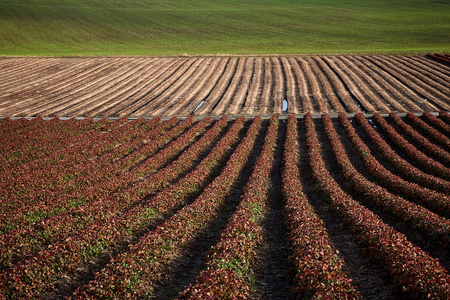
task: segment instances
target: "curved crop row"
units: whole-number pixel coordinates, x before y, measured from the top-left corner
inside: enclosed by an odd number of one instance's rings
[[[448,55],[444,55],[436,53],[432,54],[430,53],[428,54],[427,55],[427,56],[435,59],[444,63],[450,64],[450,57]]]
[[[356,114],[355,119],[362,128],[372,143],[376,148],[397,172],[398,172],[405,178],[418,184],[435,190],[442,193],[450,194],[450,182],[426,173],[415,167],[399,156],[369,123],[365,117],[361,114]]]
[[[15,227],[30,224],[49,216],[62,213],[72,206],[79,206],[85,203],[93,200],[92,193],[97,194],[102,191],[111,191],[115,188],[107,188],[103,185],[98,184],[86,187],[87,185],[96,182],[93,180],[100,173],[103,175],[108,174],[105,169],[95,169],[95,163],[87,162],[81,166],[77,173],[83,172],[88,174],[66,182],[61,181],[59,186],[52,190],[31,190],[37,194],[29,193],[24,195],[16,201],[10,201],[5,204],[8,210],[14,210],[15,214],[6,214],[6,207],[2,215],[1,227],[3,231],[10,230]],[[140,153],[151,148],[154,152],[165,144],[166,138],[175,135],[185,127],[190,125],[190,121],[185,124],[183,123],[176,127],[161,139],[156,139],[148,143],[137,151]],[[159,126],[153,130],[148,135],[157,136],[178,121],[174,119],[166,124]],[[118,180],[117,177],[110,177],[107,182],[111,185]],[[127,160],[131,160],[135,155],[133,154],[126,157]],[[86,172],[83,166],[91,168],[91,172]],[[107,166],[113,169],[118,163]],[[26,203],[22,204],[23,200]]]
[[[424,119],[431,124],[436,128],[437,128],[446,134],[448,135],[446,136],[450,135],[450,126],[445,123],[445,122],[428,112],[423,112],[422,117]]]
[[[439,113],[439,117],[448,125],[450,125],[450,114],[448,112],[444,111],[440,111]]]
[[[297,163],[298,157],[298,150],[296,120],[292,114],[287,121],[287,132],[284,147],[283,170],[282,177],[283,195],[285,203],[284,208],[285,221],[288,232],[287,236],[291,251],[291,270],[295,279],[295,291],[297,299],[310,298],[344,298],[351,299],[360,297],[351,284],[351,280],[341,270],[343,264],[329,239],[324,223],[317,215],[302,190],[302,185],[299,179],[300,174]]]
[[[420,204],[447,218],[450,216],[450,197],[432,190],[430,190],[415,183],[407,181],[393,174],[380,163],[376,159],[371,153],[369,149],[357,134],[349,120],[344,114],[339,114],[339,120],[341,124],[345,129],[347,136],[359,154],[359,156],[369,174],[383,186],[392,193],[400,195],[407,199]],[[329,129],[329,125],[331,121],[328,115],[324,119],[327,125],[326,128]],[[332,134],[336,139],[337,135],[333,132]],[[334,146],[337,146],[337,140]]]
[[[395,113],[392,113],[389,115],[391,120],[419,146],[421,150],[430,155],[438,159],[447,165],[450,164],[450,154],[442,148],[431,142],[412,127],[406,123]],[[409,117],[416,120],[419,118],[413,114],[413,117]],[[420,123],[428,126],[424,122],[419,119]],[[429,126],[429,128],[436,132],[435,130]]]
[[[261,118],[256,117],[248,130],[246,138],[241,142],[220,174],[201,194],[192,204],[186,206],[154,230],[145,235],[131,250],[117,257],[109,264],[107,268],[96,274],[96,279],[87,285],[80,288],[76,291],[77,298],[108,297],[115,297],[138,298],[142,297],[142,293],[147,294],[151,293],[151,287],[153,283],[159,280],[160,269],[166,264],[168,259],[180,253],[184,247],[198,235],[200,231],[207,229],[211,223],[217,216],[238,178],[249,156],[261,125]],[[145,291],[141,288],[147,287]],[[110,287],[105,290],[105,286]]]
[[[81,230],[86,227],[102,220],[110,217],[122,211],[135,203],[144,196],[142,193],[143,189],[137,184],[138,189],[133,188],[126,192],[113,197],[109,196],[101,200],[81,207],[71,207],[66,211],[64,215],[49,218],[37,225],[46,229],[40,230],[33,226],[21,230],[17,232],[8,232],[0,237],[0,260],[2,264],[8,264],[12,260],[17,261],[18,255],[23,256],[30,255],[43,244],[51,244],[65,239],[72,232]],[[192,162],[217,135],[227,122],[227,118],[225,117],[219,121],[197,142],[192,147],[169,166],[165,168],[169,171],[169,175],[182,173]],[[166,186],[173,178],[165,176],[159,172],[155,174],[161,184],[165,181]],[[64,228],[58,225],[64,223]],[[71,215],[76,214],[76,219]],[[153,192],[158,190],[156,187]],[[149,178],[146,181],[153,179]]]
[[[137,206],[122,215],[118,215],[111,219],[100,221],[90,227],[84,229],[67,239],[58,247],[54,247],[42,251],[33,257],[14,266],[2,274],[6,284],[4,289],[13,295],[40,293],[39,291],[51,290],[55,280],[73,271],[82,263],[113,247],[117,247],[121,241],[131,238],[134,233],[146,227],[153,220],[159,216],[169,212],[178,204],[178,207],[188,197],[188,193],[174,192],[178,197],[171,203],[157,197],[141,206]],[[234,141],[243,125],[245,118],[240,117],[233,125],[227,133],[213,149],[206,159],[194,171],[189,173],[185,178],[192,174],[192,180],[196,174],[203,174],[217,167],[221,157]],[[100,208],[97,213],[105,215],[103,219],[107,219],[108,209]],[[121,198],[110,197],[113,204],[121,201]],[[29,277],[30,270],[39,276]],[[139,195],[127,195],[132,199]],[[57,225],[65,224],[62,219]],[[198,185],[195,190],[199,189]]]
[[[393,214],[397,219],[407,222],[420,230],[425,234],[436,239],[444,245],[450,245],[450,221],[431,212],[423,207],[410,202],[400,197],[390,193],[384,188],[368,180],[358,172],[351,163],[342,145],[330,119],[329,115],[323,115],[322,119],[327,136],[332,146],[333,155],[338,163],[345,178],[358,194],[362,195],[364,199],[374,205],[383,209],[389,213]],[[359,147],[358,152],[362,160],[366,160],[365,164],[368,171],[373,173],[377,172],[378,166],[370,153],[369,149],[363,144],[358,144]],[[345,115],[340,115],[341,122],[345,118]]]
[[[429,125],[414,114],[410,112],[408,112],[406,116],[407,120],[408,120],[417,127],[424,131],[429,137],[442,145],[449,151],[450,149],[450,139]]]
[[[261,222],[266,212],[266,204],[270,182],[270,176],[274,158],[274,150],[276,146],[279,118],[273,115],[266,135],[262,151],[256,162],[249,180],[246,185],[240,202],[233,215],[220,235],[217,242],[209,251],[203,268],[191,285],[181,293],[180,298],[185,299],[205,299],[209,295],[213,295],[219,299],[229,299],[233,298],[246,299],[250,298],[251,292],[248,282],[251,268],[255,260],[257,247],[262,244],[263,239]]]
[[[405,155],[410,159],[418,163],[422,169],[429,173],[442,178],[446,180],[450,180],[450,169],[446,167],[427,156],[422,152],[418,150],[412,145],[407,141],[390,126],[379,114],[375,113],[373,117],[374,122],[381,128],[383,132],[402,152]],[[395,121],[395,115],[392,115],[393,120]]]
[[[330,209],[336,214],[340,215],[354,233],[361,246],[367,250],[370,258],[379,263],[386,269],[391,278],[391,286],[413,298],[444,298],[450,295],[450,277],[448,273],[438,262],[423,251],[411,244],[404,236],[382,222],[376,215],[344,193],[328,172],[322,159],[320,147],[311,115],[307,114],[304,118],[306,129],[306,140],[310,164],[317,187],[322,192],[324,197],[330,204]]]

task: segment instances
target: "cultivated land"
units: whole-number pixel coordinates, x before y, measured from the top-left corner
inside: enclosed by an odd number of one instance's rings
[[[146,1],[142,0],[0,0],[0,211],[0,299],[281,299],[321,298],[326,299],[450,299],[450,55],[424,55],[426,52],[450,52],[450,1],[300,0],[217,1],[197,0]]]
[[[450,110],[450,68],[447,64],[425,56],[380,56],[290,57],[208,57],[186,58],[173,57],[161,58],[154,57],[128,58],[14,58],[0,60],[0,116],[115,117],[187,116],[191,114],[201,116],[230,114],[235,115],[261,115],[289,113],[349,113],[362,112],[366,113],[381,112],[413,112]]]
[[[450,32],[450,1],[412,0],[397,1],[375,0],[255,0],[251,1],[231,0],[225,1],[191,0],[51,0],[44,1],[31,0],[0,0],[0,55],[137,55],[228,54],[304,54],[414,52],[450,52],[448,32]]]
[[[413,298],[446,299],[450,294],[449,257],[450,217],[450,139],[450,116],[443,111],[438,118],[432,114],[381,117],[378,113],[366,119],[361,113],[350,119],[343,115],[332,120],[326,113],[320,120],[310,116],[263,119],[259,117],[213,120],[207,117],[195,122],[192,116],[183,121],[174,118],[163,122],[160,118],[110,121],[42,119],[0,119],[1,145],[0,186],[0,298],[92,298],[205,299],[212,294],[221,299],[301,299],[305,297],[386,299]]]

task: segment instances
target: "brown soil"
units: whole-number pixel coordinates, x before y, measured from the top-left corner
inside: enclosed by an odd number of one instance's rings
[[[450,110],[449,100],[450,96],[450,67],[436,62],[426,56],[409,56],[380,55],[376,56],[298,57],[135,57],[63,58],[0,58],[0,116],[49,116],[68,117],[79,116],[102,117],[117,117],[186,116],[192,114],[199,116],[232,114],[237,115],[256,115],[283,114],[283,98],[288,100],[288,113],[383,112],[429,111]],[[202,101],[206,101],[198,110],[193,112]]]

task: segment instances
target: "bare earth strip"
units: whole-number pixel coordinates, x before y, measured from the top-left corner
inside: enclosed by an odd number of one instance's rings
[[[228,90],[232,96],[237,87],[237,83],[233,84],[233,80],[242,78],[242,73],[244,69],[244,60],[237,58],[232,58],[230,62],[228,63],[223,75],[217,83],[209,90],[207,95],[202,102],[198,103],[199,102],[194,103],[195,108],[192,110],[192,114],[199,115],[212,115],[214,110],[220,102],[226,103],[225,95]]]
[[[292,63],[287,58],[283,57],[279,59],[281,59],[281,63],[285,74],[286,86],[285,96],[288,103],[287,108],[287,112],[290,113],[297,114],[301,105],[300,100],[300,96],[299,87],[300,83],[298,80],[297,73],[294,72]]]
[[[105,69],[100,72],[97,72],[90,81],[83,81],[84,83],[77,88],[73,89],[68,86],[66,88],[67,92],[62,94],[60,98],[48,98],[44,95],[34,98],[38,101],[35,101],[34,105],[24,109],[22,113],[29,114],[39,115],[40,112],[44,110],[48,110],[52,108],[60,108],[69,105],[73,105],[73,99],[78,103],[84,101],[92,96],[92,93],[98,92],[103,87],[108,86],[112,78],[120,76],[123,67],[126,63],[125,59],[121,59],[109,64]],[[104,76],[104,74],[108,74],[108,76]]]
[[[230,86],[225,93],[222,99],[217,103],[215,108],[213,108],[212,114],[217,115],[222,115],[226,113],[235,114],[239,113],[244,104],[249,91],[249,87],[253,77],[255,64],[255,58],[251,58],[247,59],[240,59],[240,63],[242,63],[243,67],[242,72],[239,68]]]
[[[374,56],[282,57],[114,57],[82,58],[19,58],[0,58],[0,117],[31,117],[35,116],[54,117],[136,117],[206,115],[261,115],[291,113],[299,114],[303,113],[376,112],[413,112],[450,110],[450,67],[423,56],[378,55]],[[288,101],[287,111],[283,111],[283,99]]]
[[[393,88],[385,79],[374,72],[370,72],[369,68],[358,60],[351,57],[339,57],[338,60],[342,60],[347,66],[352,69],[354,73],[362,79],[365,83],[369,87],[382,98],[381,100],[388,106],[390,111],[416,111],[420,108],[412,102],[406,97],[400,93],[397,89]],[[407,106],[401,102],[408,101]]]
[[[341,78],[343,78],[349,88],[350,92],[358,99],[363,110],[367,112],[380,111],[389,111],[388,107],[382,102],[378,100],[376,95],[370,91],[370,89],[362,83],[361,79],[357,76],[349,69],[347,65],[342,64],[338,61],[325,58],[334,68]]]

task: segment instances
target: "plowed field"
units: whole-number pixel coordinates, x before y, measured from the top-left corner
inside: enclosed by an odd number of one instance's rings
[[[426,56],[403,56],[381,55],[377,56],[294,57],[235,57],[99,58],[6,58],[0,60],[0,116],[44,116],[133,117],[207,115],[266,115],[287,113],[386,112],[413,112],[450,110],[450,66]]]
[[[437,115],[431,113],[382,116],[378,114],[313,118],[309,113],[302,117],[243,117],[214,120],[210,117],[162,120],[158,118],[132,120],[122,118],[113,122],[108,119],[0,119],[0,299],[62,298],[211,299],[211,294],[223,299],[352,298],[378,299],[425,298],[445,299],[450,297],[450,139],[450,117],[445,111]],[[27,115],[27,111],[45,115],[70,114],[115,115],[125,114],[126,103],[132,107],[127,113],[175,114],[193,112],[179,98],[222,99],[215,105],[203,104],[201,113],[225,113],[218,107],[242,107],[235,112],[270,113],[281,108],[268,100],[281,93],[298,100],[290,111],[320,110],[319,103],[333,112],[356,105],[353,96],[368,110],[383,110],[392,105],[404,109],[446,108],[448,67],[422,57],[375,57],[267,58],[117,59],[9,59],[1,61],[4,70],[2,96],[16,104],[3,107],[3,112]],[[308,78],[291,91],[300,77]]]

